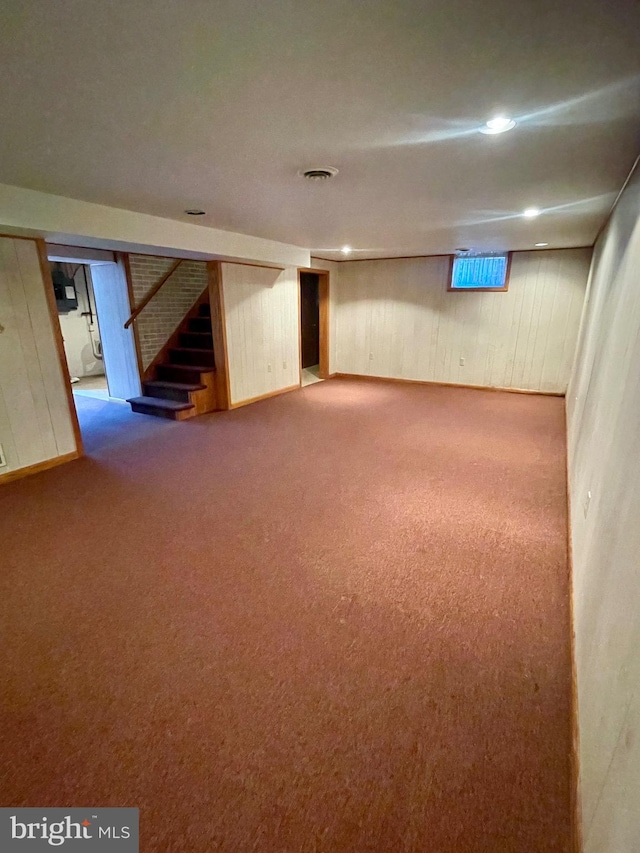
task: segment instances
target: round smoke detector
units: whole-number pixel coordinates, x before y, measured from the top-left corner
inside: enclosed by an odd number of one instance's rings
[[[301,170],[298,174],[308,180],[313,181],[324,181],[333,177],[338,173],[338,169],[333,167],[319,167]]]

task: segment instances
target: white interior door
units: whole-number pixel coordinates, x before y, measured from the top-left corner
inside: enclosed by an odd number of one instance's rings
[[[141,395],[141,387],[132,327],[125,329],[124,325],[130,315],[130,308],[125,270],[121,263],[108,263],[90,264],[90,270],[97,311],[103,355],[110,397],[124,399]]]

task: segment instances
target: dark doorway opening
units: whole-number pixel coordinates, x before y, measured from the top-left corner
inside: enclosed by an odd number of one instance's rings
[[[51,276],[50,285],[54,293],[65,356],[66,368],[85,450],[90,455],[103,449],[124,429],[130,428],[135,422],[125,401],[127,397],[140,394],[140,379],[133,330],[123,327],[131,310],[126,272],[122,259],[106,251],[57,246],[51,246],[48,254]]]
[[[330,377],[329,358],[329,272],[320,270],[299,269],[300,307],[300,355],[301,385],[307,385]]]
[[[319,274],[303,272],[300,276],[301,306],[301,331],[302,369],[319,367],[320,357],[320,320],[319,297]]]

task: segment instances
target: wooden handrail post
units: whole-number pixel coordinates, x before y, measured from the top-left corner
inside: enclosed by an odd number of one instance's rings
[[[167,272],[144,298],[140,304],[134,310],[128,320],[124,323],[124,328],[127,329],[143,310],[146,306],[173,274],[182,262],[184,259],[177,259],[172,265]]]

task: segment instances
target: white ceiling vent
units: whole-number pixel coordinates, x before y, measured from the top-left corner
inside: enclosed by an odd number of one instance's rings
[[[317,168],[312,168],[300,171],[299,174],[306,179],[312,181],[324,181],[334,176],[338,173],[338,169],[331,167],[319,167]]]

